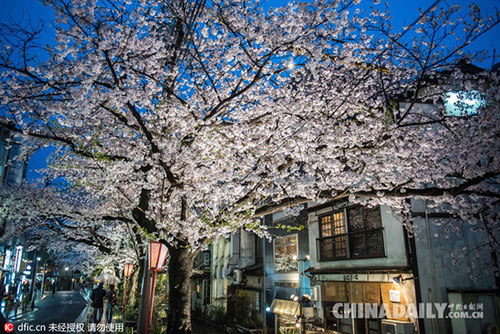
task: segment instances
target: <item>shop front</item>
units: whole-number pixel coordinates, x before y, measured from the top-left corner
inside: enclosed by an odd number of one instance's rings
[[[412,327],[415,320],[407,317],[406,313],[398,311],[407,309],[407,305],[415,303],[414,285],[412,281],[407,281],[402,284],[398,284],[390,280],[390,275],[384,275],[388,278],[380,281],[358,281],[354,282],[349,280],[339,281],[321,281],[321,294],[324,331],[329,333],[362,334],[375,334],[384,333],[384,323],[394,321],[402,324],[398,326],[408,325]]]
[[[288,300],[278,299],[274,299],[271,306],[271,310],[275,315],[275,333],[280,334],[301,334],[301,308],[299,302]]]

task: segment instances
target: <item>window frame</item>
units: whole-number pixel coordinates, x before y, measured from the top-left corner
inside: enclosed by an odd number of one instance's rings
[[[318,251],[320,261],[333,261],[338,260],[349,259],[350,255],[349,253],[348,232],[348,227],[346,223],[346,211],[347,210],[343,209],[333,211],[328,214],[324,214],[318,217],[319,234],[320,236],[317,240],[318,247]],[[342,213],[343,217],[344,233],[334,234],[335,230],[334,220],[333,216],[338,213]],[[332,240],[333,255],[327,258],[323,258],[322,254],[322,242],[328,240]],[[335,239],[345,237],[345,256],[336,256]],[[331,230],[332,234],[328,236],[323,236],[323,224],[322,219],[326,217],[332,217],[330,224],[332,224]]]
[[[297,261],[296,269],[292,270],[282,271],[284,270],[277,270],[276,267],[277,257],[276,246],[276,242],[278,239],[291,238],[295,238],[295,242],[296,252],[297,253],[291,256],[293,257],[295,255],[298,259],[299,253],[299,240],[298,233],[292,233],[294,234],[283,235],[273,239],[273,269],[275,274],[285,275],[287,274],[298,273],[299,267]],[[278,247],[281,246],[285,246],[283,245],[278,245]]]
[[[319,215],[318,218],[319,238],[316,239],[317,258],[319,262],[323,262],[345,260],[351,260],[375,258],[381,258],[386,257],[385,250],[385,245],[384,228],[382,222],[382,216],[380,212],[380,227],[364,229],[353,231],[350,230],[350,224],[348,212],[350,210],[360,207],[364,209],[372,209],[361,205],[351,205],[353,206],[346,207],[342,209],[338,209],[325,214]],[[360,234],[364,235],[365,245],[367,238],[367,234],[375,232],[381,234],[383,245],[381,249],[381,253],[373,253],[369,254],[368,249],[365,255],[353,256],[351,250],[351,245],[353,242],[351,237]],[[328,239],[334,239],[345,235],[346,251],[346,256],[336,256],[335,242],[333,242],[333,252],[332,256],[324,257],[323,250],[324,248],[322,243]],[[344,229],[345,233],[339,234],[333,234],[335,229],[333,226],[333,218],[334,214],[342,212],[343,216]],[[325,217],[331,217],[332,231],[332,236],[323,236],[323,224],[322,219]],[[381,206],[376,206],[379,211]]]

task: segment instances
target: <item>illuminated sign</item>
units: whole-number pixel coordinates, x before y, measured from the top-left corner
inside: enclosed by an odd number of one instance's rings
[[[12,258],[12,252],[11,250],[7,250],[5,254],[5,259],[3,267],[4,271],[5,269],[6,271],[11,264]]]
[[[14,266],[13,270],[18,273],[20,269],[22,256],[23,248],[22,246],[17,246],[16,249],[15,257],[14,262]]]

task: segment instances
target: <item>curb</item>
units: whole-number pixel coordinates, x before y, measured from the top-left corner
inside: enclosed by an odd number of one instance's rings
[[[87,324],[87,319],[90,307],[92,306],[90,305],[91,301],[86,294],[85,294],[81,291],[80,290],[80,294],[82,297],[87,303],[87,304],[79,315],[75,320],[74,323],[82,323]],[[85,328],[85,331],[80,333],[87,333],[87,328]],[[67,333],[71,333],[70,332],[67,332]],[[71,332],[72,333],[74,333],[75,332]]]
[[[87,303],[87,304],[75,321],[75,323],[86,323],[87,317],[88,312],[91,306],[91,301],[89,297],[81,291],[80,290],[80,294],[82,297]]]

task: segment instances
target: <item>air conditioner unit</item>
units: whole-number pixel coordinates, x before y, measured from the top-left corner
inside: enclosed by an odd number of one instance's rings
[[[385,319],[381,321],[382,334],[412,334],[415,332],[415,328],[413,323],[411,322]]]
[[[237,284],[242,284],[243,282],[243,271],[240,269],[235,269],[234,272],[234,282]]]

